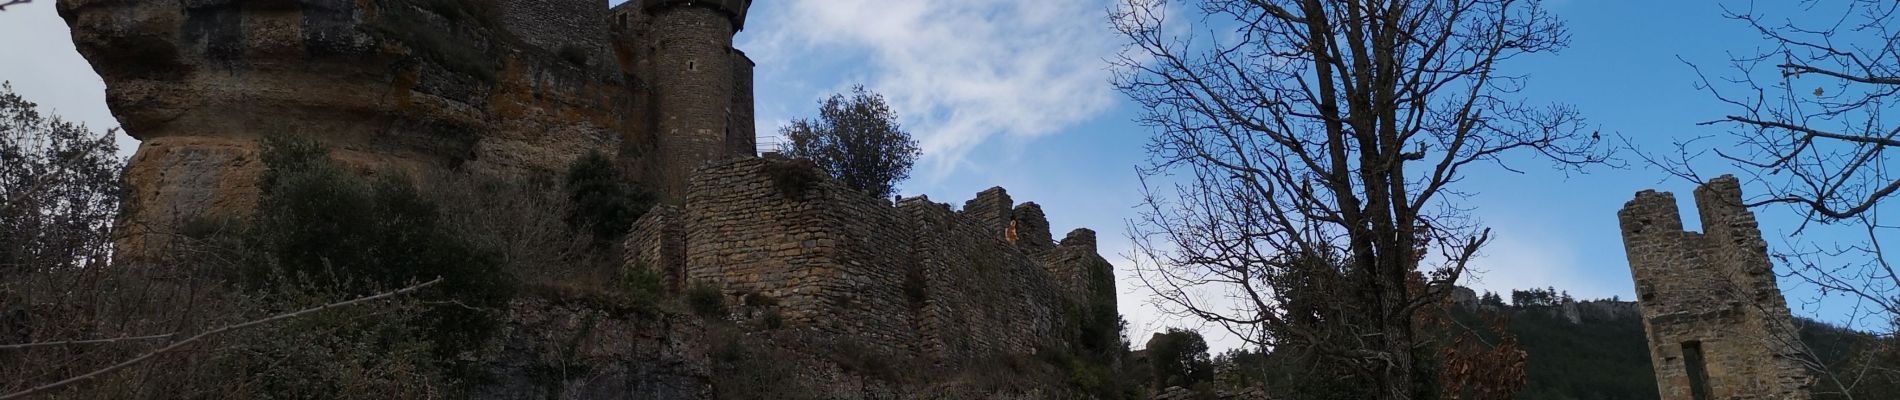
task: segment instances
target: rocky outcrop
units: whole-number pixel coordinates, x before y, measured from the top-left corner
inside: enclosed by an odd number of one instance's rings
[[[159,246],[184,222],[195,218],[242,216],[253,206],[259,170],[258,139],[276,134],[313,138],[331,147],[334,157],[363,171],[425,172],[455,170],[502,177],[547,174],[590,150],[618,154],[631,175],[645,181],[681,181],[702,158],[724,158],[722,151],[672,151],[673,157],[658,150],[741,147],[750,155],[750,139],[727,146],[727,135],[750,135],[750,61],[729,47],[736,25],[700,32],[713,60],[672,57],[647,27],[613,24],[650,11],[667,11],[663,18],[640,19],[655,25],[702,13],[690,2],[643,1],[614,10],[596,0],[206,0],[172,1],[59,0],[58,11],[71,27],[74,43],[106,83],[108,104],[127,134],[142,142],[125,175],[132,192],[119,255],[133,260]],[[745,121],[660,135],[661,121],[731,120],[730,113],[742,113]],[[706,95],[693,88],[721,89]]]
[[[262,167],[257,154],[257,139],[271,135],[295,135],[317,139],[333,148],[335,158],[359,168],[416,172],[437,169],[461,169],[506,176],[552,171],[589,149],[616,149],[632,122],[621,110],[631,108],[632,94],[618,76],[585,69],[554,55],[554,51],[518,42],[479,2],[429,2],[409,0],[138,1],[64,0],[57,3],[78,47],[106,82],[108,103],[127,133],[142,142],[125,175],[133,193],[125,230],[130,238],[156,236],[195,216],[243,215],[255,200],[254,179]],[[135,255],[163,240],[130,240],[120,254]]]

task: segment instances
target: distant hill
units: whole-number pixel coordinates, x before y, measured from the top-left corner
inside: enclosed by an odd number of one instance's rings
[[[1635,303],[1616,299],[1579,301],[1553,289],[1534,289],[1527,291],[1513,291],[1509,305],[1496,294],[1479,295],[1467,291],[1456,299],[1455,317],[1472,322],[1480,320],[1477,314],[1488,311],[1500,313],[1510,318],[1509,329],[1529,356],[1526,367],[1527,385],[1517,398],[1524,400],[1627,400],[1658,399],[1658,391],[1649,357],[1644,328]],[[1860,371],[1866,350],[1880,344],[1876,336],[1798,317],[1802,340],[1837,372]],[[1900,399],[1900,389],[1891,375],[1867,374],[1854,387],[1852,399]],[[1825,379],[1817,385],[1815,399],[1840,399],[1836,384]],[[1874,361],[1890,369],[1896,362],[1890,349],[1885,358],[1874,357]]]
[[[1477,303],[1463,302],[1454,313],[1457,318],[1476,321],[1478,312],[1498,312],[1510,318],[1509,329],[1529,356],[1526,367],[1527,385],[1517,398],[1528,400],[1638,400],[1658,398],[1658,391],[1649,357],[1643,325],[1634,303],[1614,300],[1574,301],[1566,295],[1541,290],[1515,292],[1512,297],[1518,305],[1503,303],[1499,296],[1487,294]]]

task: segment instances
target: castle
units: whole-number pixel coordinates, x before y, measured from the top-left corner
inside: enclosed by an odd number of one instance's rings
[[[106,81],[108,102],[128,134],[142,141],[126,172],[129,195],[119,254],[128,261],[162,257],[167,239],[191,218],[244,216],[255,206],[259,138],[285,134],[314,138],[331,147],[334,159],[367,173],[394,170],[420,175],[448,171],[503,177],[551,176],[588,151],[614,154],[633,179],[657,190],[666,201],[637,222],[625,245],[627,264],[661,271],[674,292],[693,285],[715,285],[746,313],[782,315],[784,325],[862,342],[881,352],[957,360],[997,354],[1021,354],[1083,342],[1116,343],[1112,267],[1096,253],[1094,232],[1080,228],[1056,242],[1039,205],[1015,203],[1000,187],[980,194],[957,210],[921,197],[894,203],[844,188],[807,165],[755,156],[752,87],[753,61],[732,45],[752,4],[747,0],[631,0],[610,9],[605,0],[345,0],[144,2],[60,0],[59,11],[72,27],[75,43]]]
[[[1694,190],[1694,197],[1705,232],[1685,232],[1673,194],[1641,191],[1619,211],[1618,215],[1662,400],[1747,399],[1807,399],[1812,381],[1795,341],[1793,319],[1779,289],[1754,215],[1742,206],[1739,182],[1730,175],[1712,180]]]

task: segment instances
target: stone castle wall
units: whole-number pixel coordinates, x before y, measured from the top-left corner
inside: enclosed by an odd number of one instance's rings
[[[1094,251],[1092,232],[1084,230],[1044,254],[1064,254],[1044,261],[1022,250],[968,210],[960,213],[922,197],[906,199],[897,205],[844,187],[808,164],[776,159],[748,158],[715,163],[699,170],[685,199],[686,264],[680,267],[691,282],[715,285],[736,302],[761,303],[777,311],[787,326],[807,328],[856,340],[880,352],[924,355],[954,361],[998,353],[1028,354],[1045,345],[1063,345],[1075,323],[1064,314],[1084,296],[1070,288],[1112,289],[1065,281],[1050,271],[1076,271],[1079,265],[1100,266],[1098,273],[1112,274]],[[640,235],[654,230],[643,228],[630,238],[630,247],[650,247]],[[1008,196],[999,188],[979,197],[994,199]]]
[[[623,246],[625,268],[655,270],[660,273],[666,289],[671,292],[678,292],[684,289],[686,274],[684,270],[686,257],[684,212],[680,207],[669,205],[659,205],[650,210],[635,222]]]
[[[547,52],[556,53],[570,47],[582,50],[595,59],[606,53],[610,30],[607,3],[601,0],[496,0],[503,22],[518,38]]]
[[[905,200],[901,207],[911,215],[911,225],[906,233],[915,243],[914,265],[921,279],[921,294],[914,319],[922,340],[919,347],[923,354],[946,359],[964,359],[996,353],[1009,354],[1027,354],[1061,336],[1058,324],[1064,309],[1061,288],[1034,260],[973,219],[953,212],[947,206],[920,197]]]
[[[1753,214],[1741,206],[1739,182],[1726,175],[1697,188],[1694,194],[1705,233],[1685,232],[1673,194],[1641,191],[1618,214],[1631,269],[1663,400],[1736,399],[1807,399],[1810,379],[1792,339],[1792,317],[1778,288]]]
[[[787,325],[864,338],[867,345],[893,351],[914,339],[902,290],[909,262],[909,242],[903,232],[905,218],[885,202],[848,190],[798,165],[751,157],[700,169],[686,198],[687,258],[685,268],[689,281],[714,285],[735,298],[760,295],[775,307]]]

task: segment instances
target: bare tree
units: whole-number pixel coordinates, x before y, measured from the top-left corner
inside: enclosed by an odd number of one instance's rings
[[[1428,347],[1416,320],[1439,304],[1492,234],[1467,216],[1457,184],[1471,167],[1511,169],[1526,158],[1542,157],[1565,169],[1609,162],[1609,155],[1575,110],[1562,105],[1536,106],[1514,98],[1526,79],[1503,72],[1502,64],[1520,55],[1558,51],[1568,43],[1564,26],[1535,0],[1207,0],[1173,3],[1163,0],[1122,0],[1111,19],[1129,44],[1117,60],[1117,87],[1145,109],[1138,120],[1153,129],[1149,164],[1140,169],[1146,191],[1145,211],[1131,225],[1143,279],[1170,311],[1215,322],[1254,344],[1273,349],[1303,349],[1331,364],[1348,366],[1349,379],[1381,399],[1404,399],[1441,390],[1416,377]],[[1171,12],[1187,13],[1186,25],[1175,24]]]
[[[103,265],[111,256],[112,219],[117,214],[120,198],[120,171],[126,162],[118,155],[114,139],[116,129],[98,135],[83,125],[39,113],[35,104],[15,94],[9,84],[0,85],[0,276],[28,269],[60,268]]]
[[[1720,165],[1743,177],[1753,195],[1743,201],[1747,207],[1788,210],[1805,222],[1773,250],[1772,257],[1795,282],[1820,289],[1813,301],[1844,295],[1855,303],[1847,320],[1866,324],[1889,341],[1900,318],[1900,277],[1882,251],[1896,225],[1881,221],[1882,206],[1900,189],[1900,170],[1890,169],[1887,152],[1900,144],[1900,125],[1885,117],[1888,106],[1900,98],[1900,26],[1896,26],[1900,3],[1868,0],[1821,2],[1808,0],[1764,8],[1725,8],[1724,17],[1752,28],[1764,43],[1755,51],[1734,56],[1727,63],[1728,72],[1714,77],[1692,63],[1701,77],[1701,87],[1733,111],[1704,125],[1725,127],[1727,134],[1677,141],[1674,155],[1648,158],[1674,175],[1696,182],[1704,181],[1696,166]],[[1817,360],[1802,360],[1845,393],[1854,391],[1854,383],[1869,381],[1869,370],[1838,371]],[[1889,380],[1900,378],[1889,371],[1879,371]],[[1864,362],[1852,368],[1873,368]]]

